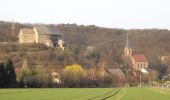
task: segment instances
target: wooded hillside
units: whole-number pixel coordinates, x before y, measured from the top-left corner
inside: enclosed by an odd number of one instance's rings
[[[170,55],[170,31],[165,29],[130,29],[132,30],[116,29],[98,27],[93,25],[86,26],[82,25],[70,24],[59,24],[57,25],[50,25],[53,29],[57,28],[58,29],[64,34],[64,38],[66,50],[65,53],[58,52],[57,54],[55,49],[43,47],[44,49],[40,48],[41,52],[43,50],[47,50],[45,54],[49,55],[52,53],[56,53],[53,58],[49,59],[56,62],[56,60],[61,63],[65,65],[72,63],[80,63],[86,66],[93,66],[94,64],[85,63],[89,61],[92,62],[97,63],[101,61],[105,62],[108,67],[119,67],[121,62],[121,55],[122,55],[126,40],[126,34],[129,30],[129,34],[130,44],[134,53],[141,53],[146,54],[147,58],[149,58],[151,68],[156,66],[157,57],[161,55]],[[1,21],[0,24],[0,41],[3,42],[9,41],[13,42],[17,42],[18,40],[17,36],[20,28],[28,27],[32,27],[31,23],[28,25],[20,23],[15,23],[16,28],[15,33],[14,37],[12,32],[11,34],[11,25],[13,25],[9,22],[5,22]],[[35,50],[31,49],[28,49],[24,51],[23,49],[13,49],[19,47],[23,48],[21,46],[17,45],[8,46],[9,51],[6,51],[7,47],[4,47],[2,44],[1,47],[0,53],[7,52],[5,53],[16,52],[22,52],[22,53],[26,51],[31,52]],[[87,54],[88,53],[89,53],[87,48],[89,47],[89,46],[94,48],[94,49],[93,53]],[[38,58],[33,58],[36,59],[42,60],[47,60],[44,55],[43,53],[41,56],[42,59]],[[30,56],[29,60],[30,59],[35,56],[35,55],[34,56]],[[36,49],[37,52],[40,49]],[[12,50],[10,49],[13,48]],[[48,52],[51,51],[53,52]]]

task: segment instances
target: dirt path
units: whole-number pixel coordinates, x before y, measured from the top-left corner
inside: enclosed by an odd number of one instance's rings
[[[105,100],[114,96],[122,89],[118,89],[116,92],[111,95],[108,96],[101,99],[101,100]]]
[[[93,97],[87,100],[106,100],[116,95],[121,89],[113,89],[113,90],[106,93],[102,95]]]

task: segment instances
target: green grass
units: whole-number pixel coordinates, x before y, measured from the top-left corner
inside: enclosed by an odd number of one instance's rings
[[[58,88],[54,89],[0,89],[0,100],[89,100],[87,99],[96,100],[100,100],[104,98],[106,98],[106,100],[170,100],[170,94],[169,90],[165,90],[154,88],[121,88],[120,91],[117,87],[117,89],[109,88],[81,88],[83,89],[77,88],[69,88],[71,89],[65,88]]]
[[[112,90],[114,90],[110,88],[106,88],[100,89],[99,88],[93,89],[89,88],[79,89],[73,88],[75,89],[59,89],[55,88],[57,89],[1,89],[0,92],[0,100],[86,100],[94,96],[103,95],[103,94]]]
[[[109,99],[107,100],[114,100],[112,99],[117,100],[170,100],[170,92],[162,92],[161,89],[149,88],[122,88],[120,92],[116,95]]]

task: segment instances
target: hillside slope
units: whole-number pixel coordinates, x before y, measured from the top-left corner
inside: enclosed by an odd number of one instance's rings
[[[121,61],[121,55],[122,55],[126,40],[126,34],[128,30],[129,32],[129,34],[130,44],[134,53],[141,53],[145,54],[150,61],[150,66],[153,66],[152,67],[156,65],[157,57],[161,55],[169,55],[170,53],[170,32],[169,30],[161,29],[163,30],[157,29],[133,29],[129,30],[120,29],[112,29],[99,27],[92,25],[86,26],[82,25],[70,24],[61,24],[57,25],[49,25],[54,29],[59,29],[64,35],[65,45],[71,52],[75,54],[72,58],[76,59],[71,61],[73,62],[68,62],[65,64],[69,63],[73,63],[75,61],[78,63],[84,63],[84,58],[83,61],[81,56],[84,56],[84,52],[85,52],[88,46],[93,46],[96,51],[99,55],[99,56],[92,57],[97,63],[96,58],[99,61],[105,62],[109,67],[117,67],[120,65]],[[12,35],[11,30],[11,23],[9,22],[2,22],[1,20],[0,25],[0,42],[9,41],[17,42],[18,40],[17,35],[19,31],[20,28],[28,27],[32,27],[32,25],[31,24],[27,25],[21,23],[17,23],[15,24],[16,28],[15,32],[15,36]],[[69,56],[73,56],[71,53]]]

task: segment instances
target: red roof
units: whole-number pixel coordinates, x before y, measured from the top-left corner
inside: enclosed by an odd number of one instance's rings
[[[137,62],[148,62],[147,57],[146,59],[145,55],[139,54],[135,54],[137,55],[133,55],[133,59]]]

